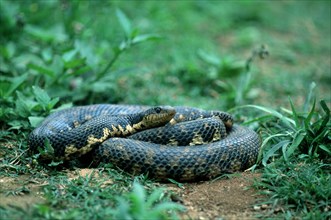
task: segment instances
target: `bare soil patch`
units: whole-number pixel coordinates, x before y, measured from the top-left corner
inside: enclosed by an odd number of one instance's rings
[[[2,177],[0,180],[0,206],[6,207],[7,206],[12,206],[19,207],[24,209],[29,207],[34,204],[42,203],[44,202],[43,193],[41,187],[46,183],[42,183],[35,181],[31,180],[28,175],[24,175],[16,177]]]
[[[187,207],[188,211],[182,215],[183,219],[255,219],[256,214],[258,214],[253,208],[254,205],[257,199],[261,197],[251,186],[255,178],[259,178],[261,174],[244,173],[231,178],[199,183],[195,183],[187,185],[186,184],[184,189],[172,188],[172,190],[178,193],[183,204]]]
[[[223,179],[212,181],[184,184],[183,189],[173,184],[167,184],[168,189],[175,193],[173,200],[183,204],[187,208],[186,212],[181,214],[181,219],[255,219],[257,212],[252,209],[257,199],[261,197],[257,193],[251,186],[254,179],[260,177],[260,174],[247,173],[243,173],[231,177],[227,179]],[[17,206],[23,208],[27,208],[32,205],[38,203],[43,203],[44,199],[43,200],[42,186],[46,184],[31,180],[27,175],[15,177],[5,177],[0,180],[0,189],[1,195],[0,206]],[[74,178],[91,174],[92,169],[82,169],[77,172],[68,174],[68,178]]]

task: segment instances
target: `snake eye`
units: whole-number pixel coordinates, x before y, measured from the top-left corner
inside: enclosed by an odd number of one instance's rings
[[[160,113],[162,109],[159,107],[155,107],[154,109],[156,113]]]

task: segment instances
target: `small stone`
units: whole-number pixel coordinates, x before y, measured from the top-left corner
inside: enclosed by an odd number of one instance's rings
[[[268,205],[266,204],[262,204],[261,207],[262,210],[264,210],[268,208]]]
[[[260,211],[261,210],[261,206],[254,205],[253,207],[254,211]]]

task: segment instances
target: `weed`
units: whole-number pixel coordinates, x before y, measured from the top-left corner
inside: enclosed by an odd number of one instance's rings
[[[265,136],[259,160],[265,166],[262,176],[262,181],[254,183],[260,189],[264,189],[263,193],[269,196],[265,204],[269,204],[271,209],[269,215],[277,214],[289,219],[295,216],[311,219],[319,218],[326,219],[331,216],[330,211],[331,206],[330,199],[331,194],[330,185],[331,178],[330,171],[331,156],[330,143],[331,138],[330,133],[331,127],[330,112],[324,100],[320,101],[320,105],[323,113],[315,111],[315,99],[309,112],[299,112],[292,104],[291,98],[290,102],[292,110],[284,109],[280,112],[269,108],[258,106],[247,106],[270,114],[267,116],[263,116],[253,120],[262,123],[262,131]],[[313,91],[315,84],[313,83],[306,99],[306,103],[303,109],[305,110],[313,98]]]
[[[172,202],[158,204],[159,199],[163,197],[163,189],[155,189],[146,199],[146,193],[143,187],[137,183],[134,183],[132,192],[128,194],[123,197],[116,197],[117,205],[114,211],[114,217],[118,219],[167,219],[166,211],[170,210],[174,211],[175,210],[183,210],[182,206]],[[178,218],[173,212],[171,219],[176,219]]]
[[[294,107],[291,100],[290,101],[292,111],[282,108],[283,113],[277,111],[266,107],[251,105],[245,107],[252,107],[268,113],[270,114],[267,116],[263,116],[253,120],[262,122],[267,121],[263,126],[265,128],[264,133],[265,137],[262,146],[265,149],[262,161],[263,165],[267,165],[267,161],[278,155],[281,155],[286,162],[291,155],[299,156],[303,158],[309,157],[311,159],[324,159],[326,163],[330,157],[331,153],[329,146],[331,124],[330,119],[330,112],[324,100],[319,101],[321,108],[324,112],[324,115],[315,111],[315,99],[313,102],[313,106],[309,112],[298,113]],[[307,98],[307,103],[311,102],[311,94],[313,93],[314,83],[312,83],[312,86]],[[279,150],[281,150],[281,154],[278,154]],[[277,118],[277,120],[273,120],[272,118]]]
[[[41,58],[34,57],[28,60],[23,54],[21,59],[27,59],[24,72],[30,72],[15,76],[5,76],[1,78],[0,94],[2,98],[0,104],[8,107],[0,110],[0,120],[5,122],[4,126],[8,126],[12,129],[30,129],[29,123],[34,127],[44,118],[40,115],[48,115],[55,106],[59,104],[59,100],[69,100],[76,102],[89,98],[91,102],[102,102],[103,98],[100,94],[106,91],[113,94],[112,96],[115,101],[118,89],[115,81],[116,73],[121,70],[110,71],[110,70],[123,52],[134,46],[143,42],[159,38],[159,36],[154,34],[146,34],[140,35],[138,29],[133,29],[126,15],[118,9],[117,16],[125,32],[126,36],[124,40],[117,46],[113,47],[113,56],[108,62],[104,68],[101,64],[106,60],[94,60],[93,50],[83,42],[76,40],[74,44],[69,46],[62,47],[56,49],[52,47],[41,48]],[[41,41],[47,41],[48,32],[35,31],[34,37]],[[14,71],[20,72],[19,67],[16,63],[12,63]],[[71,107],[71,103],[60,106],[60,108]],[[9,56],[5,61],[10,66],[11,60]],[[55,41],[60,44],[63,44],[62,40],[56,38]],[[27,32],[34,30],[28,27]],[[31,83],[37,86],[28,87]]]

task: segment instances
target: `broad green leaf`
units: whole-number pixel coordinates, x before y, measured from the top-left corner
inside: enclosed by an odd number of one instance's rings
[[[42,117],[31,116],[29,117],[28,118],[31,125],[31,127],[35,128],[36,127],[46,118]]]
[[[84,66],[78,69],[73,71],[70,75],[75,76],[76,76],[86,73],[93,70],[92,69],[91,67],[86,65],[87,66]]]
[[[4,98],[6,98],[10,96],[19,86],[23,84],[23,83],[27,78],[28,74],[24,74],[22,75],[11,79],[12,83],[9,88],[7,92],[4,94]]]
[[[33,25],[27,24],[24,29],[26,32],[27,33],[33,37],[38,39],[39,40],[47,42],[60,42],[58,43],[64,42],[66,41],[68,37],[65,32],[63,25],[59,23],[59,24],[47,29],[38,27]]]
[[[123,40],[117,48],[116,46],[114,51],[119,52],[117,53],[122,52],[127,49],[131,46],[130,43],[132,42],[125,40],[124,41]]]
[[[49,101],[49,102],[47,106],[47,110],[49,110],[53,109],[55,105],[59,102],[59,97],[57,97],[53,99]]]
[[[28,126],[25,121],[19,120],[13,120],[9,122],[8,121],[8,125],[12,126],[10,127],[11,128],[7,130],[20,130],[22,128],[27,128]]]
[[[9,88],[13,85],[12,84],[9,80],[7,81],[3,81],[5,80],[1,81],[0,79],[0,97],[3,97],[3,99],[12,99],[13,97],[9,95],[4,95],[8,92]]]
[[[41,53],[42,57],[45,62],[50,62],[52,60],[53,54],[52,49],[49,47],[46,48],[41,51]]]
[[[47,75],[53,78],[55,75],[55,73],[51,70],[47,68],[31,63],[30,62],[27,66],[28,68],[36,71],[41,74],[46,75]]]
[[[65,68],[69,69],[70,68],[74,68],[84,65],[85,63],[86,58],[78,58],[76,59],[72,59],[66,62],[65,63]]]
[[[50,68],[55,74],[55,75],[59,76],[63,74],[64,68],[64,62],[60,56],[59,55],[55,55],[53,59],[53,61],[50,67]]]
[[[10,42],[2,46],[1,44],[0,47],[0,55],[1,55],[6,59],[10,59],[14,56],[16,48],[14,43],[12,42]]]
[[[143,35],[139,35],[133,38],[132,41],[133,44],[136,44],[146,41],[160,39],[161,37],[160,35],[154,34],[145,34]]]
[[[46,92],[46,91],[37,86],[33,86],[32,88],[36,99],[41,106],[42,106],[45,111],[46,109],[46,108],[50,101],[50,98]]]
[[[52,109],[51,111],[52,113],[55,112],[69,108],[71,108],[73,105],[73,103],[67,103],[63,104],[57,108],[56,109]]]
[[[93,50],[93,49],[89,43],[79,40],[75,40],[75,44],[74,42],[75,48],[79,51],[80,57],[81,57],[85,58],[84,63],[88,64],[89,66],[93,68],[94,67],[97,65],[98,65],[99,60],[99,56],[96,56],[94,51]]]
[[[66,63],[71,61],[78,53],[77,49],[72,49],[74,50],[71,50],[63,54],[62,57],[65,62],[65,66],[66,64]]]
[[[59,100],[59,98],[57,97],[53,99],[52,99],[48,96],[47,92],[39,87],[35,86],[33,86],[33,92],[38,103],[39,103],[43,110],[50,110],[56,105]]]
[[[122,27],[125,32],[126,36],[129,38],[131,35],[132,31],[131,24],[129,20],[125,14],[119,9],[117,9],[116,12],[117,17]]]
[[[25,30],[27,33],[36,38],[43,41],[52,41],[53,38],[52,33],[51,33],[45,29],[40,28],[37,26],[30,25],[26,25]]]
[[[26,100],[21,93],[17,91],[16,93],[18,97],[18,98],[15,102],[15,110],[18,115],[22,117],[26,117],[30,116],[31,108],[29,108],[28,104],[27,106]]]
[[[204,61],[215,66],[217,66],[217,67],[221,65],[221,59],[215,55],[210,54],[202,50],[199,50],[198,53],[199,58],[200,58]]]

